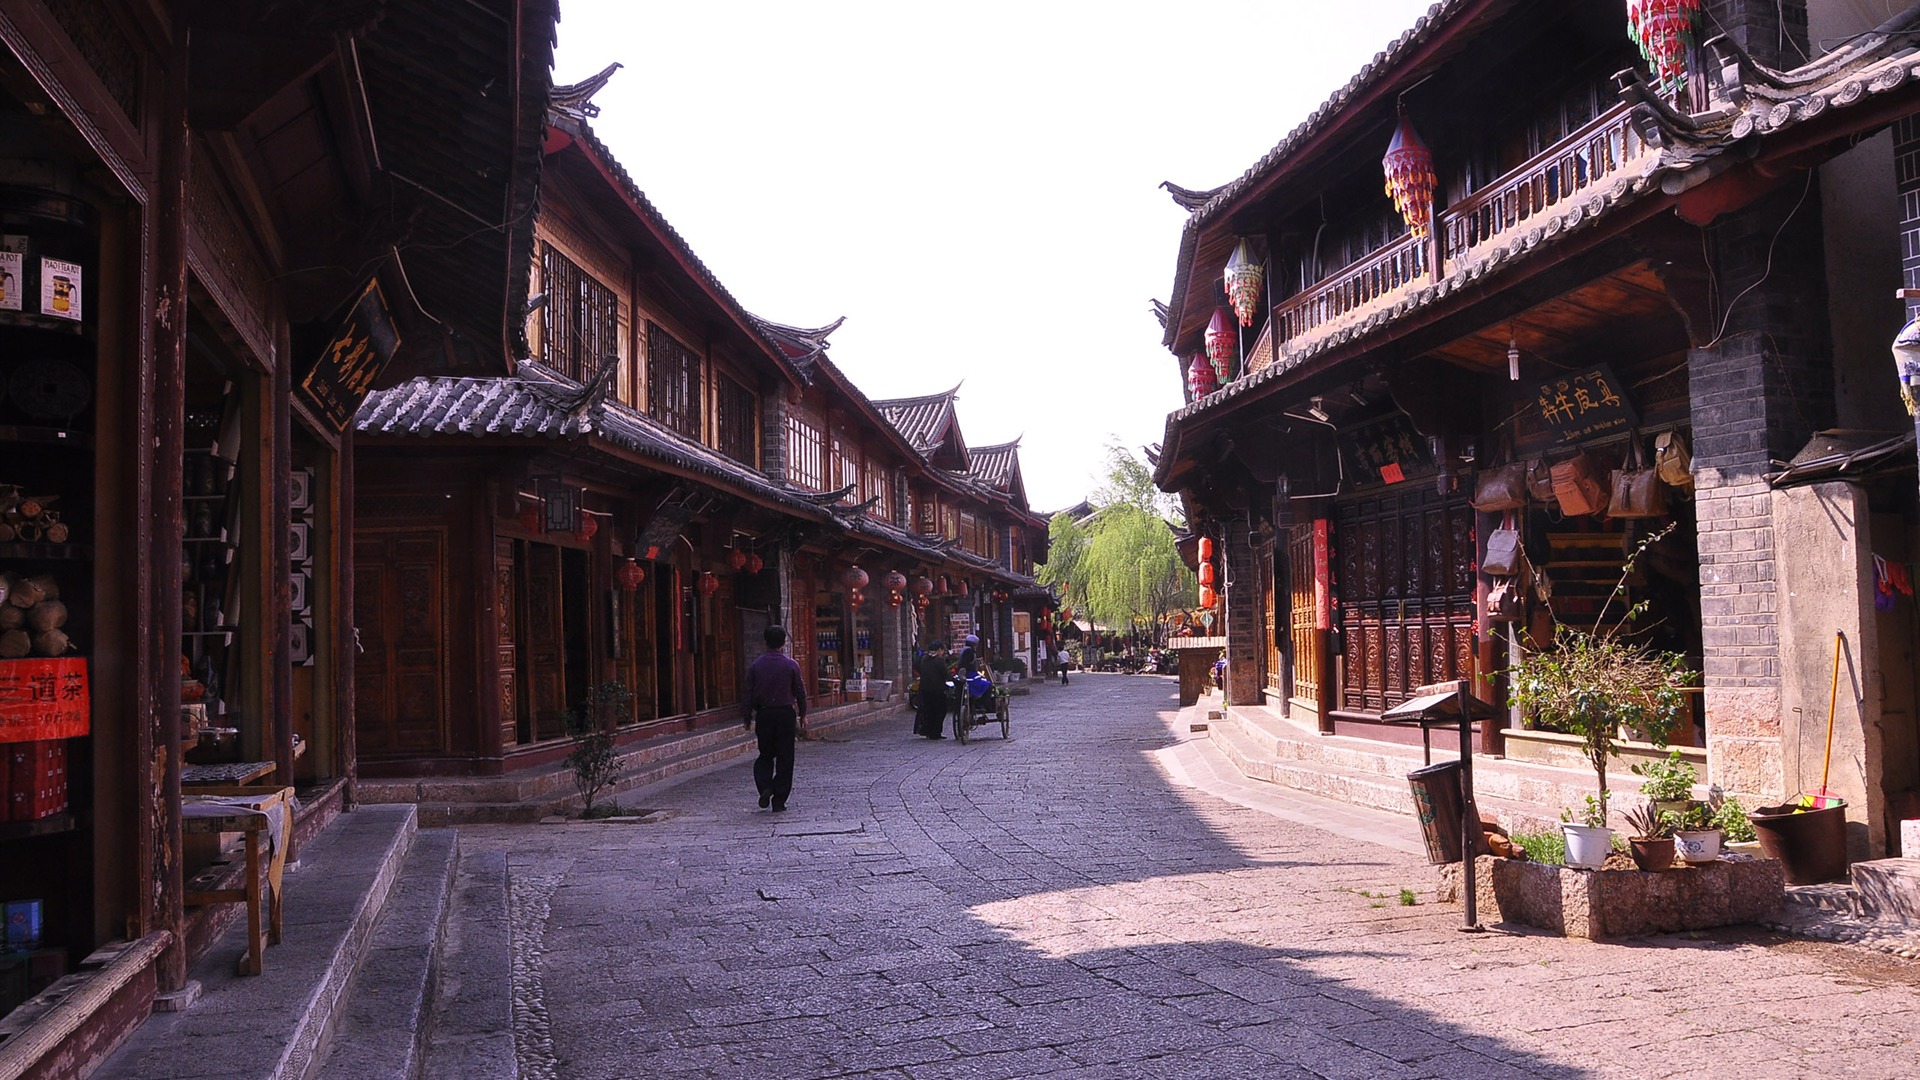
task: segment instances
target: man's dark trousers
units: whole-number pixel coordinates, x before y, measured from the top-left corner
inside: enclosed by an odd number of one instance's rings
[[[775,806],[784,806],[791,792],[797,730],[797,717],[795,709],[789,706],[764,708],[757,711],[755,722],[759,753],[754,765],[754,774],[757,790],[762,795],[770,795]]]

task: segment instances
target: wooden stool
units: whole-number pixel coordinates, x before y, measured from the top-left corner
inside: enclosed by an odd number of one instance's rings
[[[262,956],[265,944],[278,944],[282,935],[281,886],[287,846],[291,841],[293,789],[208,785],[194,785],[183,798],[182,827],[185,834],[241,833],[244,837],[245,863],[245,888],[203,889],[186,888],[183,901],[189,905],[244,902],[248,909],[248,949],[239,966],[240,973],[258,975],[262,970]],[[278,842],[272,844],[266,867],[267,926],[263,942],[261,842],[271,839],[269,815],[281,815],[282,826]]]

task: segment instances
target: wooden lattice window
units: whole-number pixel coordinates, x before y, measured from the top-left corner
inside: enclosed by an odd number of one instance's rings
[[[758,401],[755,394],[735,380],[723,374],[717,374],[715,380],[715,407],[716,449],[728,457],[748,465],[757,466],[759,461],[757,429]]]
[[[602,364],[617,361],[619,333],[618,300],[612,291],[550,245],[542,245],[542,279],[547,297],[543,319],[541,362],[562,374],[584,383],[599,371]]]
[[[832,438],[832,451],[834,474],[830,481],[831,487],[838,488],[852,486],[853,490],[841,502],[857,502],[861,496],[859,490],[860,476],[858,460],[858,444],[846,431],[836,431]]]
[[[816,492],[826,490],[824,437],[820,426],[797,407],[788,412],[787,434],[789,478],[794,485]]]
[[[918,526],[919,533],[930,536],[938,535],[939,531],[937,504],[934,500],[925,500],[920,503]]]
[[[657,324],[648,323],[648,413],[681,436],[697,441],[701,435],[701,362],[697,354],[674,338]]]
[[[1323,645],[1324,634],[1316,628],[1316,611],[1314,527],[1312,522],[1293,525],[1288,536],[1290,601],[1289,631],[1293,654],[1291,695],[1318,708],[1323,706],[1321,675],[1324,669]]]
[[[890,475],[882,463],[870,457],[863,465],[862,499],[874,498],[878,500],[869,512],[872,516],[891,523],[893,519],[894,500]]]

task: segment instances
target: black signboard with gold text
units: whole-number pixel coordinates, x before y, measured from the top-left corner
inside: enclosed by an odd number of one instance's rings
[[[1599,364],[1549,380],[1537,389],[1535,406],[1540,419],[1554,434],[1560,444],[1570,444],[1630,430],[1638,424],[1637,414],[1625,396],[1625,389],[1608,365]]]
[[[401,340],[376,279],[369,282],[296,391],[316,415],[338,432],[345,431],[375,381],[395,353]]]

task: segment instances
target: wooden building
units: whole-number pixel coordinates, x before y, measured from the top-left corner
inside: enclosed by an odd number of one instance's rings
[[[1676,69],[1650,74],[1615,5],[1444,0],[1242,176],[1214,190],[1169,189],[1189,212],[1164,325],[1189,401],[1169,417],[1155,480],[1187,501],[1190,520],[1221,545],[1232,701],[1261,704],[1326,733],[1396,739],[1377,719],[1421,685],[1465,677],[1490,700],[1521,637],[1544,642],[1556,624],[1590,628],[1607,605],[1628,553],[1660,534],[1628,582],[1627,602],[1649,602],[1642,639],[1685,656],[1705,679],[1685,740],[1706,746],[1711,780],[1753,802],[1815,785],[1836,624],[1852,645],[1856,701],[1839,722],[1858,851],[1886,851],[1889,821],[1920,792],[1912,614],[1876,610],[1873,562],[1914,563],[1917,485],[1886,352],[1900,323],[1897,181],[1885,128],[1920,102],[1910,76],[1913,11],[1883,28],[1847,25],[1846,4],[1705,2],[1702,19],[1719,30]],[[1574,461],[1608,488],[1613,470],[1646,470],[1664,446],[1670,470],[1636,501],[1585,514],[1526,481]],[[1475,509],[1476,488],[1516,464],[1520,505],[1494,513]],[[1523,559],[1512,576],[1487,573],[1487,538],[1505,525],[1519,534]],[[1488,595],[1500,584],[1519,593],[1518,611],[1493,611]],[[1488,724],[1481,749],[1499,753],[1505,731]]]
[[[523,221],[539,160],[538,107],[544,104],[555,17],[551,4],[515,0],[226,4],[0,1],[0,385],[9,389],[0,409],[0,570],[29,630],[0,644],[0,743],[10,776],[0,826],[0,901],[27,905],[41,923],[26,993],[64,972],[59,1023],[38,1002],[0,1024],[0,1075],[81,1076],[146,1015],[156,993],[180,989],[190,960],[237,909],[188,906],[185,879],[199,868],[182,838],[182,806],[203,779],[242,777],[301,792],[295,847],[348,804],[355,761],[351,438],[346,427],[368,384],[402,371],[456,368],[501,348],[525,299],[502,284],[533,242]]]

